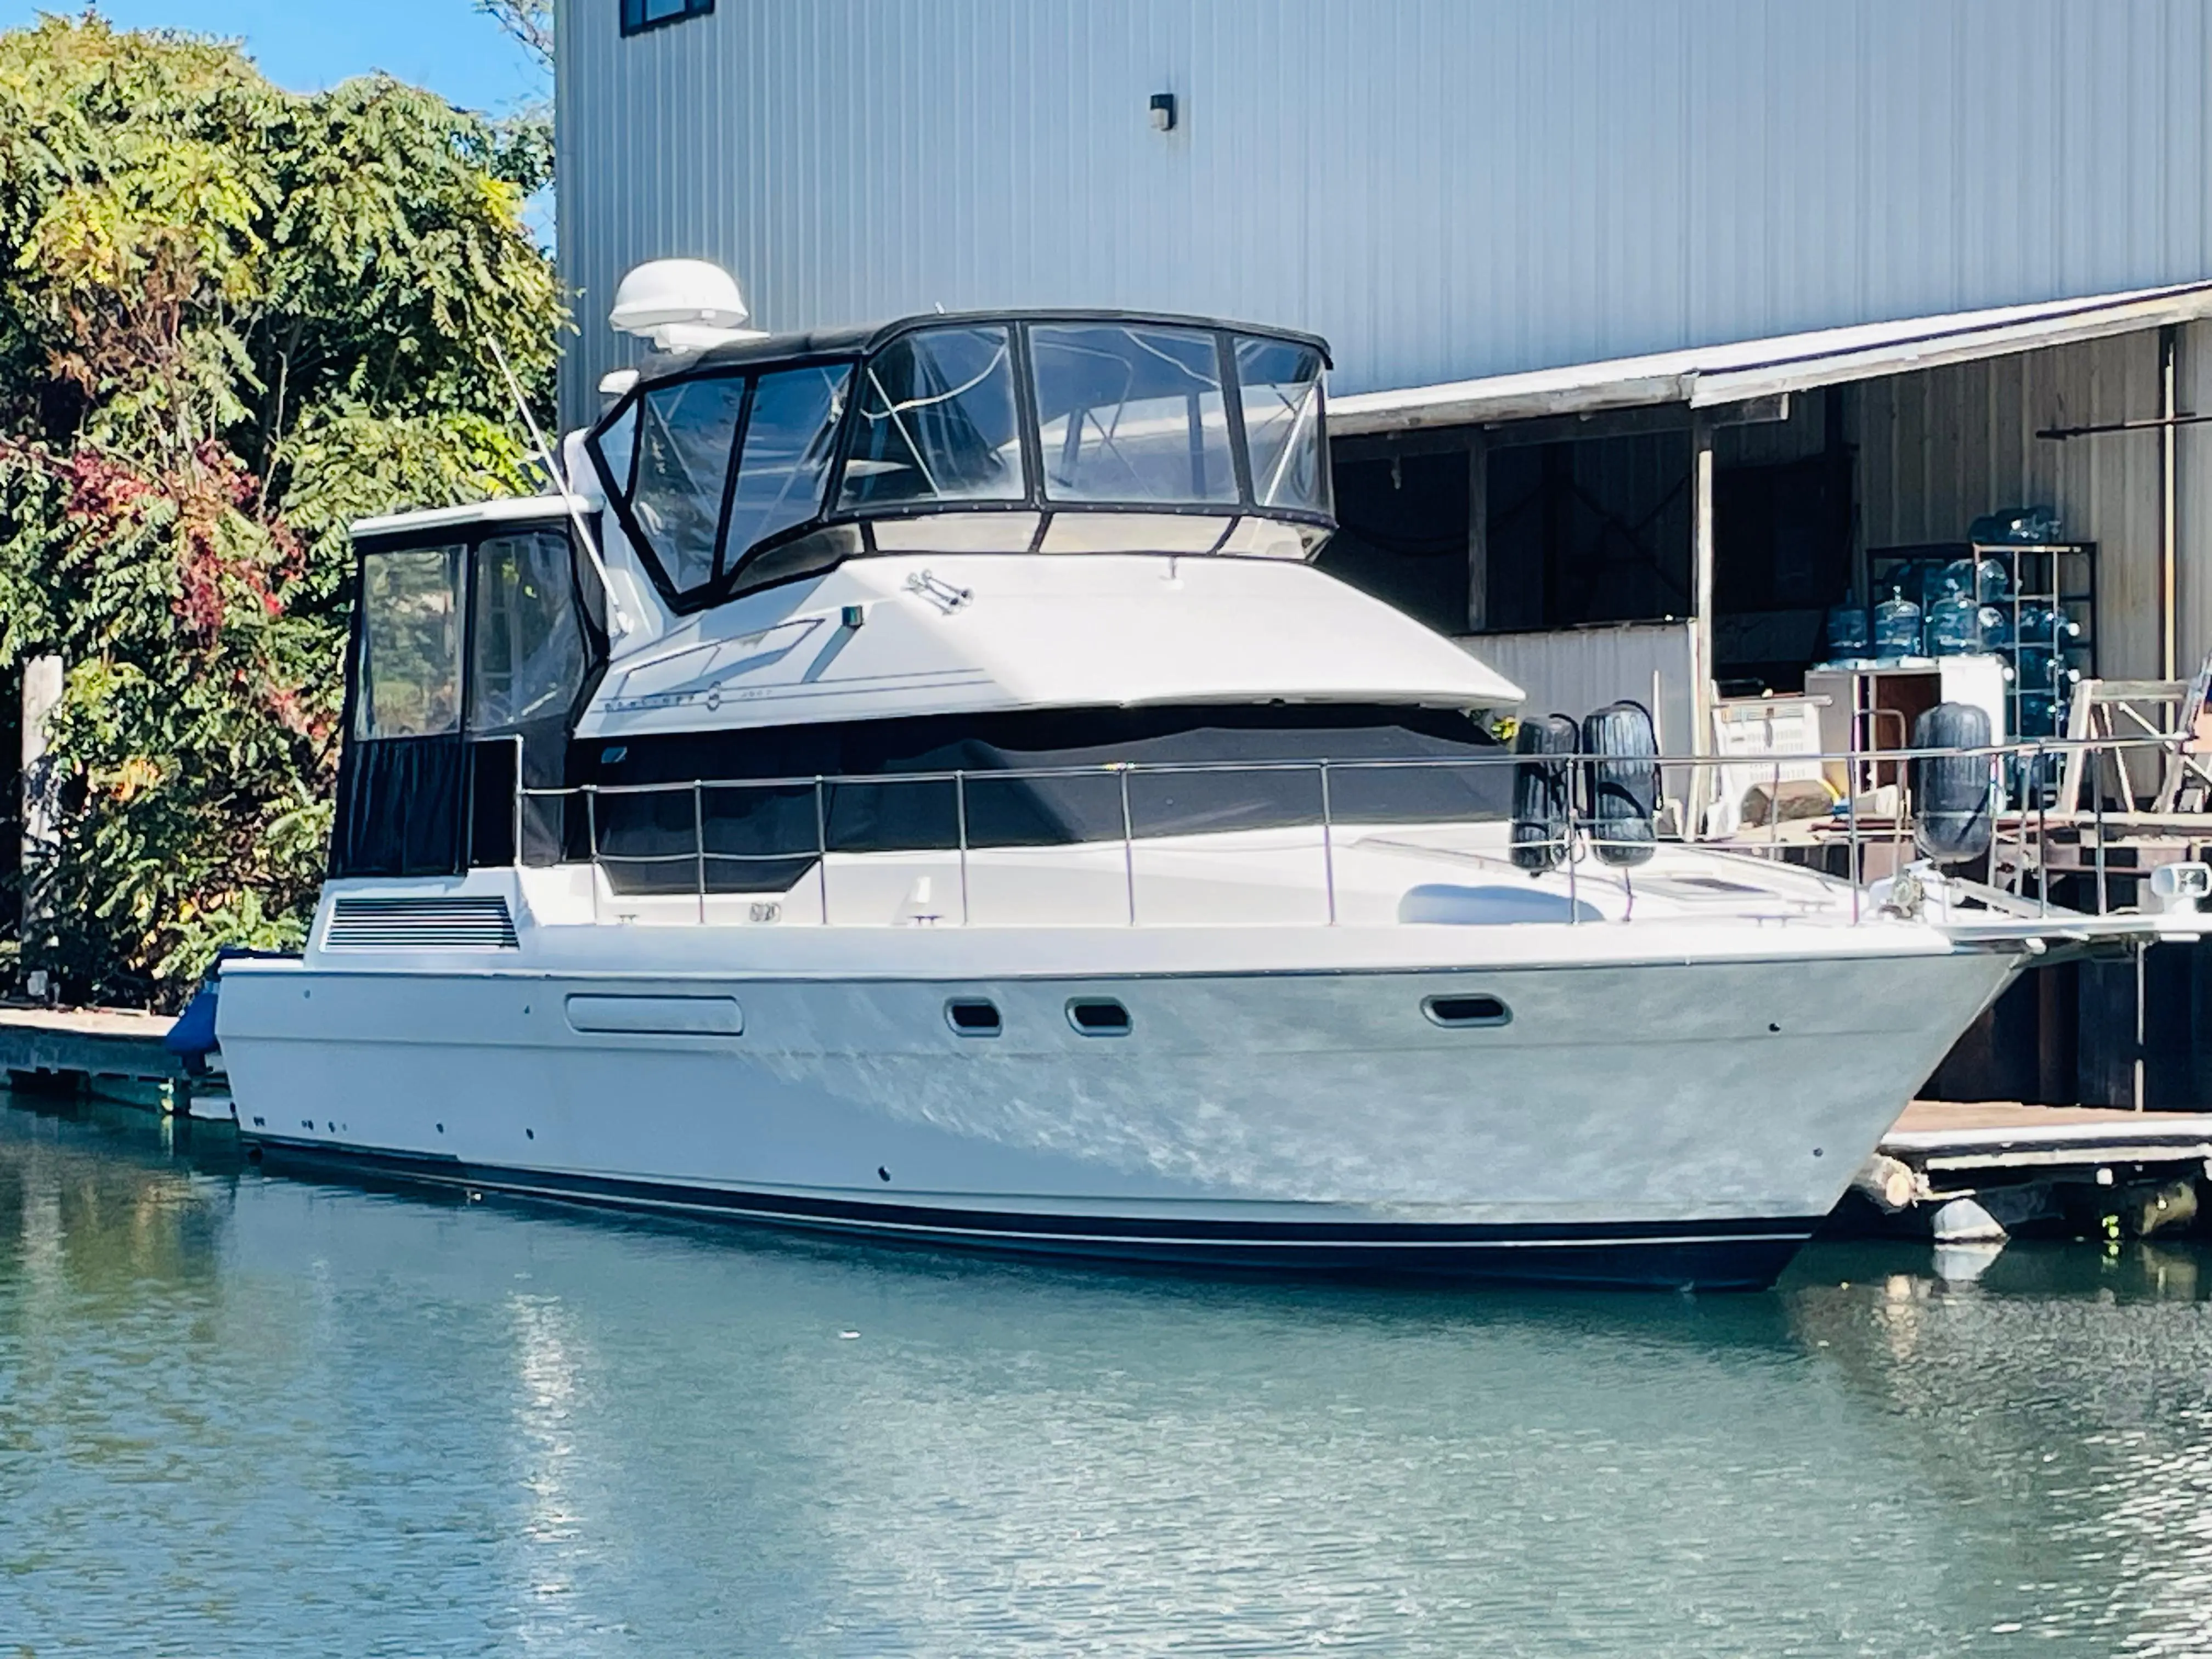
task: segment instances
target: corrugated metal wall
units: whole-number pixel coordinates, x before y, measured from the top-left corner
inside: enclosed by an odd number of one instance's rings
[[[1419,383],[1826,325],[2133,287],[2212,271],[2207,104],[2212,9],[2191,0],[720,0],[713,15],[620,40],[617,0],[560,0],[560,224],[565,274],[581,295],[567,398],[574,417],[618,350],[600,320],[620,271],[650,256],[707,255],[738,272],[766,325],[781,329],[927,309],[1023,302],[1160,307],[1251,316],[1319,329],[1337,345],[1340,390]],[[1146,101],[1161,89],[1182,100],[1176,131],[1152,131]]]
[[[2059,508],[2069,536],[2100,543],[2099,669],[2107,678],[2154,677],[2159,671],[2160,435],[2152,430],[2054,441],[2036,438],[2039,429],[2154,417],[2160,412],[2158,335],[2147,333],[1867,382],[1852,390],[1848,405],[1857,455],[1861,545],[1873,547],[1960,538],[1973,517],[2007,505],[2047,502]],[[2178,592],[2179,665],[2186,675],[2212,643],[2212,425],[2178,428]],[[2192,324],[2181,339],[2177,406],[2212,412],[2212,328]]]

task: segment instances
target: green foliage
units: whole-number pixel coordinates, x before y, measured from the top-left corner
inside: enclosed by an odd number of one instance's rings
[[[363,514],[530,489],[526,451],[491,349],[495,340],[536,396],[548,392],[565,315],[552,270],[522,222],[524,200],[550,175],[543,134],[495,125],[384,76],[301,96],[271,87],[234,47],[170,32],[124,33],[89,15],[0,34],[0,671],[51,651],[70,665],[52,736],[66,780],[60,854],[50,880],[52,924],[23,943],[26,964],[51,967],[76,994],[174,1000],[222,943],[279,944],[299,938],[320,875],[335,765],[350,565],[344,526]]]

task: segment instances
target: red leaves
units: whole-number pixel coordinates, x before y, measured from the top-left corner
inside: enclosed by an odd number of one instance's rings
[[[159,486],[124,464],[90,449],[80,448],[59,463],[57,470],[70,490],[66,509],[71,517],[100,526],[134,519],[142,502],[160,494]]]

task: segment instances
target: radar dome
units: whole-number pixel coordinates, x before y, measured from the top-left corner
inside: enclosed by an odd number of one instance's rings
[[[681,258],[649,261],[633,269],[619,283],[609,321],[617,331],[646,337],[662,350],[698,349],[738,339],[760,337],[758,331],[750,329],[750,313],[736,279],[720,266],[707,260]]]

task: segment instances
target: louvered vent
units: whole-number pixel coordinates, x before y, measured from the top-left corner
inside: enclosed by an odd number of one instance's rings
[[[341,897],[337,899],[324,943],[325,950],[416,949],[511,949],[520,947],[515,928],[503,896],[461,896],[458,897]]]

